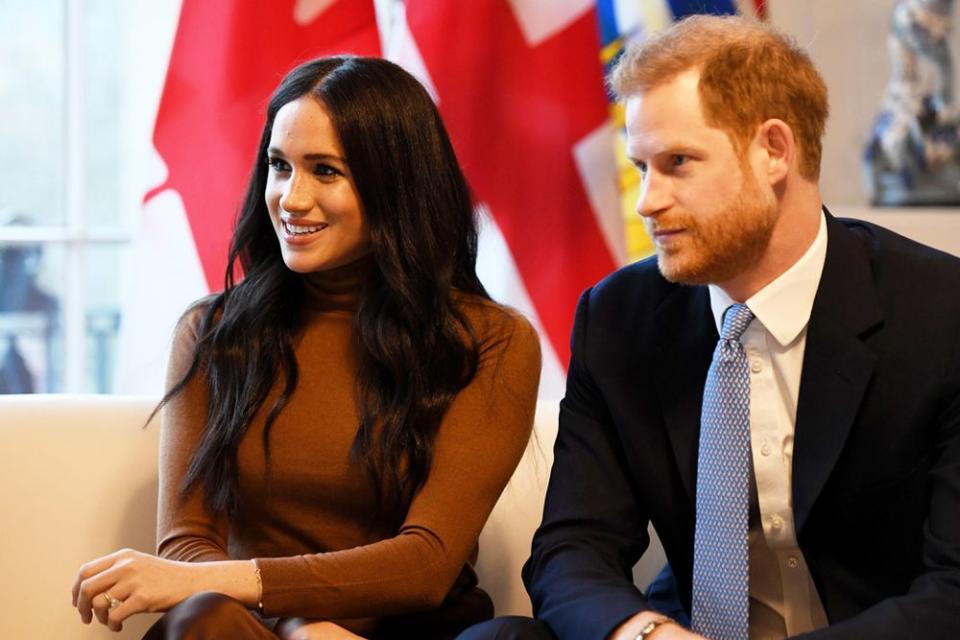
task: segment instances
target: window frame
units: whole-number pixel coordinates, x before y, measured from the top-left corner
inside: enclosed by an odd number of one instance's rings
[[[64,183],[64,221],[62,226],[0,226],[0,244],[12,246],[62,247],[64,258],[63,288],[60,292],[63,349],[62,384],[60,389],[45,389],[45,393],[88,393],[85,378],[88,362],[86,343],[86,293],[91,285],[87,271],[86,255],[90,248],[108,246],[122,248],[132,244],[132,232],[122,221],[115,227],[89,227],[86,194],[86,177],[85,146],[87,138],[85,92],[86,62],[84,52],[84,0],[64,0],[63,51],[64,114],[65,152],[62,156]]]

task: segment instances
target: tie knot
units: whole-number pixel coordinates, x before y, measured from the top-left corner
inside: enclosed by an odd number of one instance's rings
[[[736,304],[727,308],[724,313],[722,330],[721,331],[721,339],[737,341],[755,316],[745,304]]]

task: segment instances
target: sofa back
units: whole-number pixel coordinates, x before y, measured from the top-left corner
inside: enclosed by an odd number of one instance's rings
[[[0,639],[34,638],[119,639],[139,638],[157,616],[134,616],[118,636],[96,623],[85,628],[70,603],[70,586],[81,563],[123,547],[154,552],[155,542],[159,419],[142,428],[156,401],[152,398],[70,395],[0,396],[0,504],[4,510],[0,526]],[[519,578],[520,567],[529,554],[531,537],[539,521],[556,429],[556,403],[543,403],[537,412],[537,434],[482,533],[478,566],[481,584],[493,597],[498,614],[530,614],[530,604]]]
[[[113,634],[97,623],[83,626],[75,609],[70,606],[70,587],[80,563],[124,547],[153,553],[155,544],[159,419],[142,428],[156,402],[155,398],[81,395],[0,395],[0,576],[0,639],[55,638],[122,640],[140,638],[157,615],[134,616],[120,634]],[[553,458],[552,451],[557,432],[558,402],[539,401],[533,439],[481,534],[477,568],[481,586],[491,594],[498,615],[530,615],[530,603],[520,579],[520,569],[530,552],[530,542],[541,517],[544,494]],[[652,546],[634,572],[638,585],[645,585],[663,564],[663,551],[651,529]]]

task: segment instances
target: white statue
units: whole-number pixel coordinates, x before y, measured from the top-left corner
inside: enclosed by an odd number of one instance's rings
[[[888,46],[892,63],[891,78],[865,156],[866,175],[874,204],[898,205],[960,204],[960,123],[953,99],[953,70],[948,39],[950,33],[953,0],[900,0],[894,8]]]

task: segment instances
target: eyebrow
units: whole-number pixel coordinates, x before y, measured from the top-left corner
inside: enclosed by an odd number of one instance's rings
[[[678,145],[676,146],[667,146],[653,154],[653,157],[661,156],[682,155],[697,155],[699,156],[705,153],[703,149],[689,145]],[[636,166],[639,162],[647,162],[628,155],[628,159]]]
[[[679,145],[674,147],[668,147],[660,154],[667,155],[701,155],[704,153],[703,149],[695,146],[687,145]]]
[[[332,153],[310,153],[304,155],[303,158],[310,161],[317,160],[335,160],[341,162],[345,162],[344,158]],[[287,157],[280,149],[271,146],[267,150],[267,154],[282,157]]]

